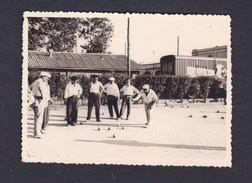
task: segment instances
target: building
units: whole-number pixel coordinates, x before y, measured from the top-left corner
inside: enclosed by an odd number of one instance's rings
[[[192,56],[208,57],[223,58],[227,58],[227,46],[215,46],[215,47],[200,49],[193,49],[192,52]]]
[[[187,76],[212,75],[215,73],[216,67],[218,65],[223,65],[225,69],[226,68],[227,54],[227,46],[216,46],[216,47],[201,49],[193,49],[192,52],[192,56],[187,56],[177,55],[179,56],[172,55],[168,55],[164,56],[161,58],[159,63],[145,64],[141,65],[144,69],[141,74],[148,75],[158,75],[162,74]]]
[[[225,58],[219,58],[192,56],[184,56],[166,55],[168,56],[164,56],[160,59],[161,69],[161,73],[163,74],[175,76],[188,76],[192,77],[201,76],[214,76],[216,73],[216,69],[220,64],[223,68],[227,68],[227,59]]]
[[[107,73],[120,73],[127,74],[127,59],[126,55],[99,54],[95,53],[81,53],[59,52],[52,52],[28,51],[28,70],[46,71],[55,72],[62,72],[67,74],[72,73],[87,73],[91,74],[96,73],[96,74]],[[135,62],[136,61],[130,60],[131,68],[131,74],[139,74],[143,69],[143,67]]]
[[[154,63],[150,64],[144,64],[140,65],[142,66],[144,70],[143,69],[142,74],[147,75],[159,75],[161,74],[161,70],[160,63]]]

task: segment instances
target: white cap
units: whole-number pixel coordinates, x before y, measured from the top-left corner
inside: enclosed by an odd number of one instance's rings
[[[40,74],[40,76],[45,76],[49,78],[51,78],[51,74],[48,72],[42,71]]]
[[[148,89],[147,90],[151,87],[147,84],[146,84],[145,85],[144,84],[142,88],[144,89]]]
[[[109,79],[110,81],[114,81],[116,79],[114,77],[110,77]]]

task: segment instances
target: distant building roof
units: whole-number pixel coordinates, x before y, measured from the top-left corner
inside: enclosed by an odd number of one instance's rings
[[[32,51],[28,51],[28,67],[31,68],[49,69],[68,70],[99,71],[116,71],[123,72],[127,70],[127,59],[126,55],[119,55],[91,53],[81,53],[59,52],[53,52],[51,58],[49,52]],[[139,71],[143,69],[141,65],[137,64],[135,61],[131,60],[131,71]]]
[[[208,48],[198,49],[193,49],[192,52],[192,56],[199,56],[208,57],[212,57],[227,58],[227,47],[226,45],[224,46],[217,46]]]
[[[140,65],[145,69],[153,69],[160,68],[160,62],[157,63],[145,64]]]

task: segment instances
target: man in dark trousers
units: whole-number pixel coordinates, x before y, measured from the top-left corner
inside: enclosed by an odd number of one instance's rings
[[[131,102],[132,97],[138,93],[139,92],[132,84],[131,86],[131,81],[129,77],[126,81],[126,84],[122,87],[120,91],[122,94],[123,95],[122,100],[121,108],[120,112],[120,116],[122,117],[124,112],[126,108],[127,105],[127,113],[126,120],[128,120],[130,115],[132,104],[132,100]]]
[[[67,125],[70,126],[75,126],[77,122],[78,110],[78,102],[82,93],[82,89],[80,85],[77,82],[77,78],[76,76],[72,76],[71,79],[71,81],[66,85],[64,98],[64,102],[67,106]]]
[[[114,77],[110,77],[109,79],[109,83],[107,83],[104,87],[104,92],[107,93],[107,100],[108,108],[110,116],[110,118],[113,118],[113,106],[116,114],[117,121],[120,117],[118,109],[118,103],[119,93],[119,89],[117,85],[114,81],[115,79]]]
[[[104,88],[101,82],[99,81],[98,80],[98,75],[93,75],[91,83],[90,88],[88,99],[88,104],[87,121],[85,122],[89,122],[91,117],[92,111],[93,106],[95,106],[95,110],[96,120],[97,122],[101,122],[100,117],[100,111],[101,99],[101,95],[104,89]]]

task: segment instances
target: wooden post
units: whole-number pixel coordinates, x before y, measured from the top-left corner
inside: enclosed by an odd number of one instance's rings
[[[179,36],[177,36],[177,57],[179,54]]]
[[[130,37],[129,39],[130,36],[129,31],[130,21],[128,17],[127,26],[127,74],[130,78],[131,74],[131,70],[130,55]]]

